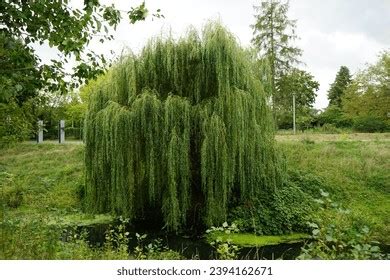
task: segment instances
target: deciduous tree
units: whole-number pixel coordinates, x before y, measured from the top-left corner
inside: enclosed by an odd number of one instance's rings
[[[218,24],[208,24],[200,37],[196,31],[189,31],[187,36],[176,41],[171,38],[153,40],[147,45],[139,56],[129,56],[117,64],[107,75],[106,80],[96,84],[92,89],[86,120],[86,195],[88,209],[93,212],[115,212],[133,219],[140,218],[147,213],[152,213],[163,221],[169,229],[177,230],[185,225],[198,226],[200,221],[193,217],[201,217],[201,222],[208,226],[225,222],[230,207],[259,196],[272,202],[276,188],[282,186],[282,166],[275,148],[272,120],[260,80],[254,73],[250,59],[237,43],[234,36]]]
[[[84,5],[79,8],[72,7],[70,0],[45,1],[41,0],[32,1],[16,0],[10,1],[0,1],[0,26],[1,32],[12,38],[20,40],[28,47],[33,43],[43,44],[47,43],[61,53],[62,57],[42,67],[42,81],[48,84],[50,90],[56,90],[67,91],[66,85],[76,87],[87,79],[93,78],[102,73],[106,63],[105,57],[87,49],[88,44],[96,37],[102,42],[114,39],[110,29],[115,28],[125,14],[131,23],[146,19],[148,12],[144,2],[137,7],[129,7],[129,11],[120,11],[114,5],[106,6],[100,4],[98,0],[84,0]],[[71,76],[74,80],[69,85],[64,77],[66,73],[62,66],[72,57],[78,62]],[[159,10],[153,16],[162,17]],[[9,71],[18,71],[18,69],[8,68]]]
[[[310,73],[294,68],[287,74],[280,77],[277,82],[277,88],[278,94],[275,98],[275,105],[278,128],[292,128],[292,117],[293,95],[295,95],[295,100],[297,117],[304,119],[308,122],[307,120],[311,118],[312,107],[315,101],[316,93],[319,88],[319,84]]]
[[[390,129],[390,51],[386,51],[381,53],[378,60],[375,64],[369,66],[365,69],[357,73],[352,81],[345,90],[342,99],[342,108],[344,116],[356,122],[359,122],[359,127],[363,127],[366,122],[368,127],[370,123],[383,130]],[[382,125],[378,124],[382,121]]]

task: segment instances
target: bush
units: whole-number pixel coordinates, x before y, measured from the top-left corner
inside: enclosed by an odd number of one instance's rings
[[[308,129],[313,128],[314,118],[315,117],[308,115],[304,115],[306,116],[301,116],[297,117],[296,124],[297,125],[297,129],[301,130],[303,132]]]
[[[311,196],[303,191],[293,183],[290,182],[283,187],[277,190],[271,199],[255,198],[250,201],[247,204],[234,208],[231,215],[231,220],[238,225],[239,228],[247,232],[253,232],[260,235],[277,235],[295,232],[304,232],[308,231],[307,223],[311,218],[314,211],[313,204],[313,200]]]
[[[330,187],[326,184],[324,179],[320,176],[298,170],[289,170],[288,173],[288,178],[289,182],[290,182],[296,186],[305,193],[310,195],[313,197],[318,197],[321,191],[319,190],[324,190],[329,191]]]
[[[276,216],[275,219],[278,220],[279,227],[281,228],[283,233],[300,232],[305,232],[308,230],[307,223],[311,218],[314,211],[313,205],[313,201],[312,197],[305,193],[298,187],[294,183],[290,183],[288,186],[281,189],[276,192],[275,207]]]
[[[350,127],[352,124],[352,120],[345,116],[340,108],[336,106],[329,106],[325,111],[318,116],[318,124],[322,126],[326,124],[331,124],[337,127]]]
[[[336,225],[330,225],[320,228],[317,224],[313,223],[312,242],[307,244],[302,248],[302,252],[298,258],[299,259],[312,259],[335,260],[347,260],[351,259],[356,260],[364,260],[377,259],[375,260],[387,259],[390,257],[382,253],[377,243],[370,241],[370,232],[368,228],[364,227],[360,230],[356,231],[356,230],[337,227]]]
[[[24,140],[28,138],[32,134],[33,128],[28,118],[21,107],[14,103],[6,104],[0,103],[0,120],[1,118],[0,127],[0,148],[7,146],[12,143]]]
[[[82,139],[83,137],[83,132],[82,127],[65,127],[65,133],[66,139]]]
[[[262,235],[276,235],[294,232],[309,232],[308,221],[312,220],[318,207],[315,203],[315,198],[319,198],[323,190],[329,190],[330,188],[321,177],[312,174],[294,170],[288,171],[285,185],[277,189],[274,195],[267,198],[263,197],[253,199],[244,204],[233,209],[230,216],[230,220],[237,224],[242,231],[251,232]]]
[[[366,132],[370,133],[377,132],[384,132],[389,130],[390,128],[388,124],[382,119],[374,116],[365,116],[363,117],[359,117],[355,119],[353,125],[353,129],[359,132]]]

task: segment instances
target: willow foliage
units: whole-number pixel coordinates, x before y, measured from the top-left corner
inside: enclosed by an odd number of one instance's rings
[[[156,209],[162,216],[168,228],[176,230],[190,222],[188,218],[196,212],[203,217],[203,222],[208,225],[220,223],[226,219],[229,206],[233,203],[242,203],[254,196],[269,195],[280,184],[281,176],[280,166],[274,146],[273,127],[263,88],[253,72],[253,65],[245,52],[240,48],[234,36],[217,23],[209,23],[200,35],[192,29],[182,38],[176,41],[171,38],[158,38],[150,41],[139,56],[131,55],[121,59],[92,90],[86,121],[86,196],[88,209],[93,212],[112,212],[132,218],[142,217],[147,209]]]

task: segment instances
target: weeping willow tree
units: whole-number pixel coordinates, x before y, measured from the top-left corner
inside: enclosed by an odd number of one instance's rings
[[[252,197],[272,194],[281,183],[280,165],[274,143],[273,126],[263,87],[253,71],[253,66],[247,54],[240,48],[233,35],[218,23],[210,23],[205,26],[201,35],[191,28],[179,41],[172,38],[157,38],[150,41],[139,55],[129,55],[121,59],[92,89],[85,125],[86,161],[86,204],[89,211],[97,213],[111,212],[135,219],[143,216],[149,208],[161,215],[167,227],[173,231],[191,222],[191,217],[195,212],[201,216],[203,224],[210,225],[225,221],[231,203],[244,203]]]

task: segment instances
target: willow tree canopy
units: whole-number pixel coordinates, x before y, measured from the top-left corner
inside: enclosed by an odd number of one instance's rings
[[[273,126],[263,89],[253,70],[251,62],[232,34],[219,24],[211,23],[205,26],[201,35],[192,29],[178,41],[170,37],[151,40],[139,55],[129,55],[121,59],[92,90],[86,121],[85,133],[86,153],[86,196],[88,209],[93,212],[113,212],[131,218],[140,218],[147,208],[157,209],[168,228],[175,230],[189,223],[191,214],[198,212],[207,226],[225,221],[229,206],[233,203],[242,203],[254,196],[270,194],[280,183],[280,173],[278,159],[274,147]]]

